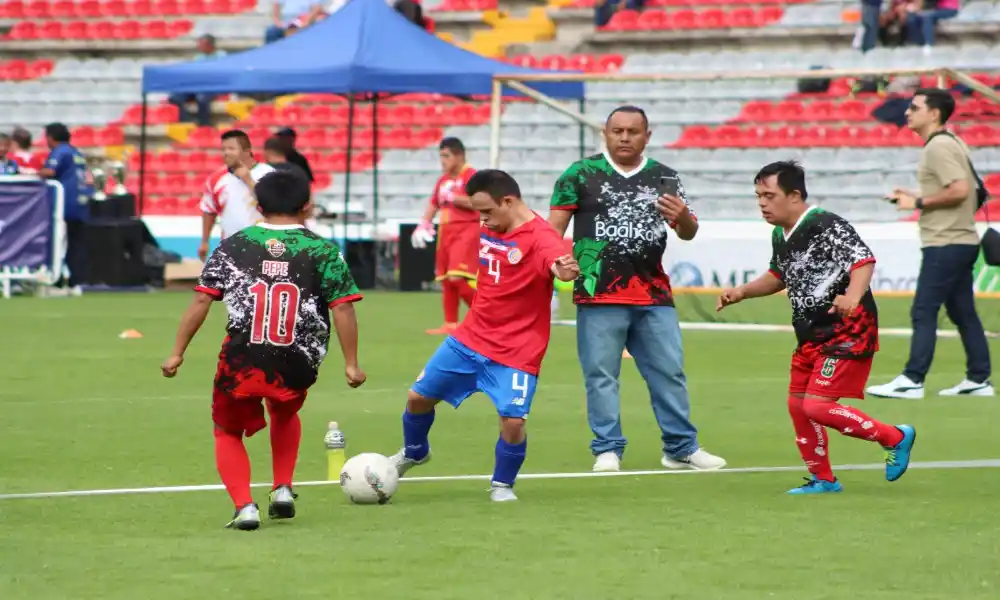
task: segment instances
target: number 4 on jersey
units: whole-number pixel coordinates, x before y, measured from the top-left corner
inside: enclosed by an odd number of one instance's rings
[[[288,346],[293,343],[295,336],[295,326],[298,318],[300,295],[300,287],[288,282],[279,282],[269,286],[265,281],[258,281],[248,288],[254,299],[250,343],[255,344],[262,344],[266,343],[277,346]]]

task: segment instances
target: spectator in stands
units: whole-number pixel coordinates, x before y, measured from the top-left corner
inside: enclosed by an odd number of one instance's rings
[[[92,190],[87,181],[87,170],[86,159],[80,151],[70,144],[71,135],[67,126],[59,122],[48,124],[45,128],[46,142],[51,152],[39,174],[43,177],[57,180],[62,185],[63,191],[67,246],[65,263],[70,273],[68,284],[70,288],[76,288],[85,282],[87,259],[86,254],[86,223],[89,217],[89,201]]]
[[[916,19],[915,13],[918,9],[918,4],[913,0],[892,0],[888,9],[881,13],[878,40],[883,47],[899,47],[908,44],[920,44],[910,38],[911,22]]]
[[[297,133],[292,127],[285,127],[276,132],[276,137],[283,141],[286,147],[286,151],[287,161],[300,167],[304,172],[308,179],[311,183],[315,181],[310,165],[306,157],[296,150]]]
[[[424,18],[421,4],[413,0],[396,0],[392,5],[395,10],[401,14],[411,22],[425,30],[426,28],[426,22]]]
[[[935,43],[936,25],[940,21],[954,18],[958,14],[960,7],[960,0],[923,0],[919,11],[915,12],[908,23],[908,36],[912,44],[923,44],[923,51],[925,55],[929,55]]]
[[[36,174],[43,166],[43,157],[41,154],[32,152],[32,135],[28,130],[22,127],[16,127],[12,132],[11,137],[14,143],[14,147],[11,152],[11,156],[18,164],[20,174]]]
[[[266,162],[277,170],[283,170],[292,172],[311,182],[312,180],[308,174],[298,165],[288,161],[288,145],[286,140],[277,136],[273,136],[265,141],[264,148],[264,156]]]
[[[597,0],[595,7],[595,26],[601,27],[607,24],[611,19],[615,13],[624,10],[640,10],[644,7],[645,0]]]
[[[177,106],[179,111],[179,121],[187,123],[193,122],[201,126],[211,126],[211,105],[214,95],[210,94],[188,94],[182,93],[170,95],[169,102]],[[227,55],[225,51],[217,48],[215,37],[210,34],[205,34],[198,38],[194,60],[201,60],[217,58]],[[193,116],[190,108],[190,104],[196,104],[196,109]]]
[[[288,0],[281,2],[276,0],[272,6],[272,24],[265,32],[265,43],[270,43],[282,39],[323,19],[343,7],[350,0],[334,0],[325,7],[323,3],[312,0]]]
[[[966,378],[957,385],[938,392],[943,396],[994,396],[994,389],[990,382],[991,366],[988,343],[974,301],[974,270],[980,251],[980,240],[974,219],[978,206],[978,185],[966,144],[945,128],[955,109],[955,100],[949,91],[935,88],[918,89],[907,112],[908,126],[925,140],[917,170],[920,193],[896,189],[891,197],[902,211],[919,211],[919,224],[922,247],[922,259],[911,312],[912,332],[909,359],[902,374],[887,384],[869,387],[867,392],[873,396],[908,399],[923,399],[925,378],[931,366],[935,349],[938,314],[942,305],[958,329],[967,358]]]
[[[19,173],[18,163],[9,155],[11,144],[11,136],[0,132],[0,175],[15,175]]]
[[[878,40],[880,25],[880,20],[882,0],[861,0],[861,34],[860,49],[864,54],[875,48]]]

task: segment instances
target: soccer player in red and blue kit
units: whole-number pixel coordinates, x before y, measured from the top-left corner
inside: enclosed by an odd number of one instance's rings
[[[501,420],[501,432],[495,448],[496,461],[491,486],[491,500],[499,502],[517,500],[512,488],[526,455],[525,419],[530,411],[541,364],[550,339],[550,305],[553,289],[553,275],[563,281],[573,281],[579,274],[579,268],[556,231],[521,200],[519,186],[509,174],[498,170],[483,170],[472,176],[465,187],[471,203],[482,219],[476,301],[459,327],[442,343],[410,389],[403,419],[404,446],[393,458],[400,475],[430,459],[429,431],[434,421],[436,404],[443,401],[457,408],[465,399],[480,390],[493,401]]]

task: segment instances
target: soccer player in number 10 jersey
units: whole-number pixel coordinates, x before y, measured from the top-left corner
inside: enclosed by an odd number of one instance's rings
[[[495,405],[500,418],[500,433],[495,450],[496,463],[491,486],[492,501],[517,500],[512,488],[526,454],[525,420],[530,410],[541,363],[550,338],[550,307],[554,276],[563,281],[573,281],[579,274],[579,267],[571,255],[567,255],[561,235],[521,200],[519,186],[509,174],[498,170],[483,170],[471,177],[466,187],[471,203],[481,218],[477,298],[463,322],[440,346],[410,389],[403,419],[404,448],[392,457],[400,474],[431,459],[428,433],[435,419],[435,407],[441,400],[457,408],[466,398],[478,391],[485,393]]]
[[[266,427],[264,401],[269,415],[274,485],[270,496],[269,517],[279,519],[295,517],[292,481],[302,433],[298,413],[326,355],[330,333],[330,308],[345,361],[347,384],[357,388],[366,378],[357,361],[357,321],[352,303],[362,299],[337,245],[304,228],[304,221],[311,211],[309,182],[303,177],[286,171],[264,175],[254,188],[265,221],[230,235],[218,246],[205,265],[192,302],[181,321],[172,354],[161,367],[164,377],[175,376],[190,342],[203,323],[214,300],[221,300],[228,309],[229,321],[219,360],[212,398],[216,463],[222,480],[235,505],[235,516],[227,526],[246,531],[260,527],[259,511],[251,496],[249,459],[242,439]]]
[[[862,398],[878,343],[877,310],[870,286],[876,258],[847,220],[820,208],[806,204],[807,195],[804,170],[794,162],[778,162],[765,166],[753,180],[763,218],[774,227],[772,235],[772,256],[769,271],[752,282],[722,292],[716,310],[746,299],[766,296],[786,290],[792,309],[792,318],[798,344],[792,356],[788,406],[801,456],[812,476],[804,485],[788,491],[792,494],[813,494],[843,491],[832,471],[825,428],[832,428],[844,435],[875,442],[887,450],[885,477],[889,482],[897,480],[906,472],[916,435],[914,428],[908,425],[893,426],[876,420],[857,409],[839,402],[840,398]]]

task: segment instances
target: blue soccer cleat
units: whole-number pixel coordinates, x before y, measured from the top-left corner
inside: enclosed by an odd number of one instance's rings
[[[806,483],[799,487],[788,490],[787,494],[796,495],[834,493],[840,493],[844,488],[838,480],[830,481],[816,479],[814,476],[806,479]]]
[[[900,425],[896,427],[903,435],[903,439],[894,447],[885,449],[887,453],[885,477],[888,482],[893,482],[901,478],[905,473],[909,465],[912,450],[915,440],[916,435],[915,428],[909,425]]]

